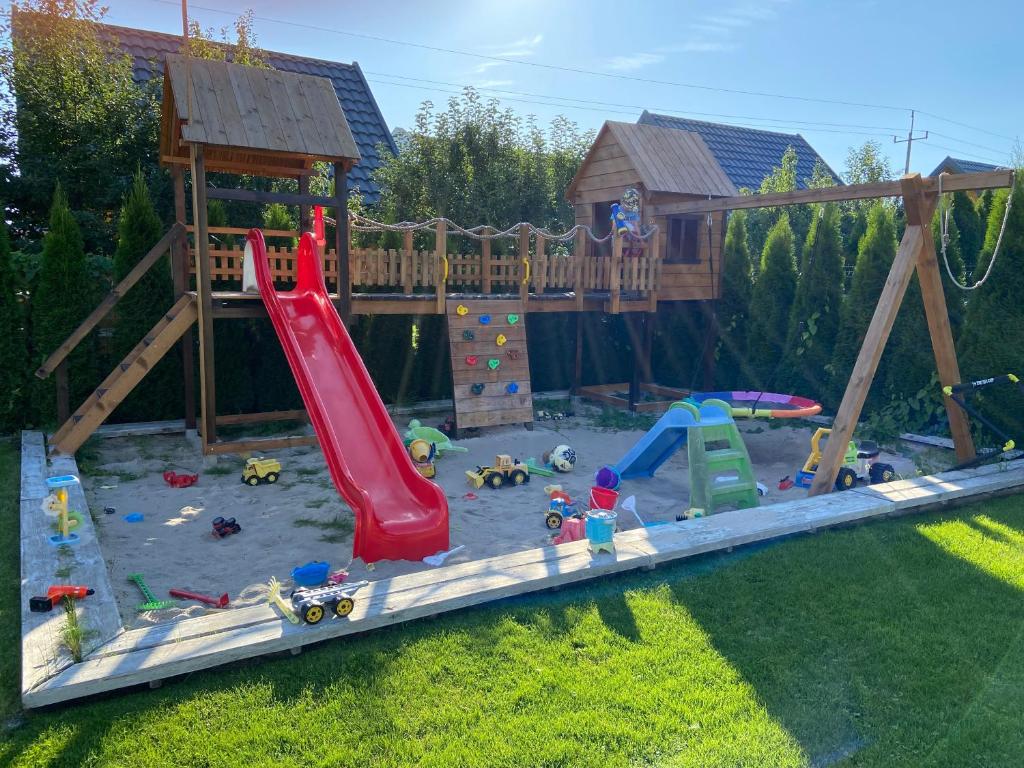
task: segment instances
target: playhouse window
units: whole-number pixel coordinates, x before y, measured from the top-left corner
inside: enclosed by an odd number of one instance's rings
[[[666,258],[666,263],[699,263],[699,241],[700,223],[699,218],[679,216],[668,218],[668,236]]]

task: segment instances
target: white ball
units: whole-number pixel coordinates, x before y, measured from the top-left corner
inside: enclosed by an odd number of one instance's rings
[[[566,473],[572,470],[576,461],[576,453],[569,445],[558,445],[551,451],[549,460],[553,469],[556,471]]]

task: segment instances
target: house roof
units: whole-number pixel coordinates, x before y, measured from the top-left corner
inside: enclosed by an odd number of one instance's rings
[[[619,145],[647,191],[708,196],[731,196],[736,194],[736,189],[714,158],[698,134],[654,126],[606,121],[567,191],[567,197],[573,195],[579,181],[588,175],[590,166],[606,137],[610,136]]]
[[[722,169],[736,187],[757,190],[765,177],[778,167],[787,148],[792,146],[797,156],[797,187],[806,188],[816,162],[820,160],[838,185],[842,183],[839,177],[800,134],[787,134],[657,114],[645,110],[639,119],[638,124],[670,128],[699,134]]]
[[[963,173],[983,172],[996,170],[1001,167],[996,165],[974,161],[955,158],[948,156],[928,175],[935,176],[943,172],[954,173],[954,174]]]
[[[189,59],[179,54],[167,54],[165,61],[165,98],[173,99],[176,125],[182,140],[210,146],[291,154],[327,161],[359,160],[359,153],[333,87],[325,78],[202,59]]]
[[[380,195],[379,187],[371,178],[372,172],[382,164],[378,148],[381,144],[397,155],[397,148],[386,123],[358,63],[348,64],[269,51],[263,51],[265,61],[277,71],[317,76],[330,79],[345,116],[360,157],[359,163],[352,167],[348,175],[349,188],[358,188],[368,202],[376,202]],[[136,82],[142,83],[162,74],[166,55],[181,53],[182,40],[179,36],[100,23],[98,29],[101,37],[113,41],[133,59],[133,76]]]

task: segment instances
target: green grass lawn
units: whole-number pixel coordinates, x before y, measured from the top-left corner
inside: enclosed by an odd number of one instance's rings
[[[1024,761],[1024,497],[1008,498],[948,513],[904,518],[737,551],[642,575],[611,579],[322,645],[295,658],[279,657],[193,675],[153,691],[144,690],[32,714],[17,711],[17,457],[13,443],[1,446],[0,607],[0,702],[6,722],[0,735],[0,765],[35,766],[636,766],[1018,766]]]

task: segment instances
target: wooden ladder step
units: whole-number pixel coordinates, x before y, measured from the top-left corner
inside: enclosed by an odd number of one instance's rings
[[[127,396],[152,367],[159,361],[197,319],[198,313],[195,296],[191,294],[184,294],[174,306],[154,327],[74,413],[51,437],[50,442],[55,452],[72,455],[93,432]]]

